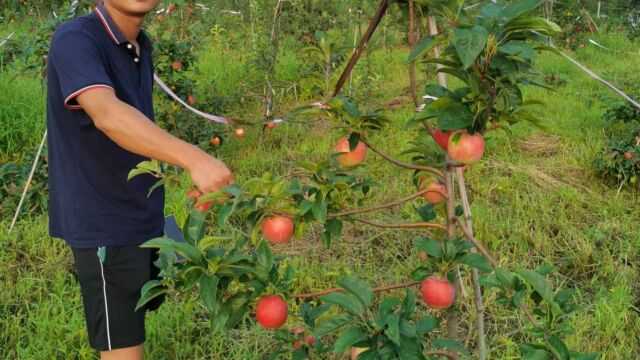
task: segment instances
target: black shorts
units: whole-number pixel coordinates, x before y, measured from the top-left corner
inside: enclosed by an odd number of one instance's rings
[[[108,246],[100,248],[72,248],[74,259],[82,294],[87,328],[91,347],[100,351],[104,351],[135,346],[145,342],[145,315],[146,311],[158,309],[163,300],[162,296],[156,298],[149,303],[145,307],[135,311],[142,286],[149,280],[157,278],[159,270],[153,263],[157,257],[157,249],[141,248],[137,246]]]

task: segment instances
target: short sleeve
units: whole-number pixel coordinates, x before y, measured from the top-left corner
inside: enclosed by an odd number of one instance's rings
[[[56,72],[65,107],[72,110],[78,110],[82,107],[76,102],[76,97],[85,92],[97,88],[108,88],[114,91],[112,82],[107,74],[105,60],[95,40],[79,30],[69,30],[65,29],[53,37],[48,61]]]

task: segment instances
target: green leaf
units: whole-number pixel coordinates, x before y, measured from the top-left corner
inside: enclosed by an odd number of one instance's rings
[[[523,354],[522,360],[552,360],[552,354],[545,350],[539,349],[535,349],[530,351]]]
[[[313,207],[315,203],[311,201],[307,200],[303,200],[300,204],[299,209],[299,213],[300,215],[304,215],[310,211]]]
[[[155,238],[144,243],[139,247],[148,248],[167,248],[171,249],[177,253],[181,255],[190,261],[196,263],[202,263],[204,260],[204,254],[192,245],[187,243],[177,242],[167,237],[162,237],[160,238]]]
[[[354,320],[352,316],[345,314],[339,314],[323,322],[315,328],[314,333],[315,336],[321,336],[330,333],[334,332],[339,329],[345,325],[350,323]]]
[[[409,55],[405,63],[410,64],[423,55],[434,48],[438,43],[440,37],[436,35],[433,36],[425,37],[420,42],[413,50]]]
[[[493,267],[489,260],[481,254],[475,253],[470,253],[465,254],[457,259],[458,262],[464,264],[468,265],[477,269],[481,272],[488,273],[492,271]]]
[[[400,315],[396,312],[389,314],[386,318],[387,328],[385,334],[389,339],[397,345],[400,345],[401,338],[400,333]]]
[[[343,222],[337,219],[331,219],[325,224],[325,228],[332,236],[333,237],[339,239],[340,237],[342,232]]]
[[[416,303],[414,294],[412,289],[408,287],[406,289],[406,294],[402,307],[402,313],[405,318],[412,318],[415,311],[415,307]]]
[[[147,194],[147,197],[150,197],[154,190],[155,190],[165,184],[165,179],[162,179],[158,181],[153,185],[151,186]]]
[[[425,93],[428,95],[439,98],[450,97],[453,95],[450,90],[440,85],[436,84],[429,84],[425,86]]]
[[[150,280],[144,284],[141,290],[141,296],[138,301],[135,309],[136,311],[141,308],[149,302],[155,298],[164,294],[167,293],[167,289],[163,285],[160,280]]]
[[[495,270],[496,278],[502,285],[506,287],[511,289],[515,289],[516,285],[516,278],[515,274],[505,269],[501,268],[496,268]]]
[[[523,269],[518,272],[533,288],[545,301],[551,308],[554,314],[560,314],[561,310],[559,306],[554,299],[554,295],[551,288],[544,277],[537,272],[533,270],[527,269]]]
[[[362,302],[357,298],[355,296],[339,292],[335,292],[320,297],[321,301],[339,306],[344,310],[352,314],[357,315],[361,315],[364,311],[364,306]]]
[[[261,242],[256,251],[257,263],[259,265],[266,270],[269,271],[272,269],[274,263],[273,259],[273,255],[269,246],[265,241]]]
[[[346,329],[339,334],[334,346],[333,352],[337,354],[345,351],[357,343],[363,341],[367,340],[367,335],[358,327],[353,326]]]
[[[366,282],[360,279],[353,277],[341,277],[337,282],[339,286],[349,293],[357,297],[366,307],[370,307],[373,303],[374,297],[374,293],[370,285]]]
[[[417,237],[414,241],[414,248],[417,250],[426,252],[430,256],[437,258],[441,258],[443,255],[443,250],[441,242],[431,239],[423,237]]]
[[[417,211],[422,220],[426,222],[429,222],[437,218],[437,215],[432,204],[427,204],[417,209]]]
[[[465,69],[469,67],[482,52],[486,44],[489,34],[484,27],[477,25],[469,29],[459,28],[459,27],[454,30],[453,44],[460,59]]]
[[[195,245],[201,240],[204,235],[205,227],[205,219],[204,215],[199,211],[193,208],[190,212],[183,229],[183,234],[186,242]]]
[[[443,131],[456,130],[465,128],[469,126],[473,123],[473,115],[465,105],[459,102],[453,102],[439,112],[437,119],[437,126]]]
[[[202,301],[206,308],[210,311],[215,311],[217,300],[217,287],[220,279],[216,276],[210,276],[203,274],[200,280],[200,296]]]
[[[469,352],[468,351],[463,345],[456,341],[448,339],[436,339],[432,341],[432,346],[437,349],[441,349],[441,348],[453,350],[457,352],[466,356],[470,356]]]
[[[500,12],[499,17],[504,21],[509,21],[518,17],[532,13],[539,7],[543,0],[518,0],[520,1],[515,1],[505,8]]]
[[[325,223],[326,222],[327,212],[327,205],[325,202],[319,201],[320,197],[317,197],[317,199],[312,208],[312,212],[316,220],[321,223]]]
[[[428,316],[421,319],[416,323],[416,329],[418,337],[422,337],[426,334],[433,331],[439,327],[439,319],[434,316]]]
[[[566,346],[562,340],[556,335],[551,335],[546,342],[548,349],[552,352],[556,359],[561,360],[569,360],[569,352]]]

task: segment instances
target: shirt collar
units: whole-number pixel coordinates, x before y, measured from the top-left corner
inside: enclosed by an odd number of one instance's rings
[[[98,6],[96,6],[94,10],[97,16],[103,25],[107,33],[114,43],[118,45],[129,42],[112,18],[109,14],[105,7],[102,1]],[[144,31],[141,29],[138,36],[138,42],[142,49],[151,51],[153,47],[151,41]]]
[[[95,8],[95,12],[103,25],[109,36],[113,42],[119,45],[128,41],[124,35],[113,20],[106,9],[102,2],[97,6]]]

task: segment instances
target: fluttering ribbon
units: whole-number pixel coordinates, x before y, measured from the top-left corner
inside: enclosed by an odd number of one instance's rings
[[[232,120],[221,116],[209,114],[194,108],[188,104],[178,96],[160,79],[158,75],[154,73],[154,81],[169,95],[175,100],[192,112],[201,117],[210,121],[211,121],[227,125],[242,124],[246,124],[242,122],[237,120]]]

